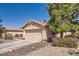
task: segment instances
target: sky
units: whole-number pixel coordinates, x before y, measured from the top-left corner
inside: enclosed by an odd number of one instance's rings
[[[13,3],[3,3],[5,4],[1,3],[3,4],[0,3],[0,19],[4,20],[2,22],[3,27],[4,26],[11,26],[19,28],[20,27],[31,19],[35,20],[40,21],[48,20],[49,18],[48,12],[46,8],[47,6],[47,4],[45,3],[24,3],[26,4],[22,3],[24,4],[19,3],[18,5],[18,3],[14,4],[15,3],[11,4]]]

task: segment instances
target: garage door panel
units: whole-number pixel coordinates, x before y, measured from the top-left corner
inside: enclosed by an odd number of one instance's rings
[[[28,31],[30,32],[26,32],[26,39],[30,41],[41,41],[42,40],[41,31]]]

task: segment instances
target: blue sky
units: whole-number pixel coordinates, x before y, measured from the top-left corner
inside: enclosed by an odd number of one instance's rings
[[[29,5],[29,3],[23,4],[25,3],[22,4],[18,3],[20,4],[15,3],[17,4],[5,3],[7,4],[0,4],[0,18],[4,19],[3,20],[2,24],[5,26],[13,26],[18,27],[22,26],[22,24],[26,23],[29,19],[40,20],[38,21],[48,20],[49,18],[49,16],[47,10],[46,11],[47,4],[43,3],[36,3],[38,4],[34,3],[30,3]]]

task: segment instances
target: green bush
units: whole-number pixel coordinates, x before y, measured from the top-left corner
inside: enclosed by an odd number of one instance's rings
[[[6,33],[5,35],[5,39],[9,39],[12,40],[13,39],[13,35],[9,33]]]
[[[55,46],[64,47],[77,48],[77,45],[75,41],[68,38],[55,38],[57,39],[53,40],[53,44],[51,45]]]
[[[77,39],[79,39],[79,32],[78,30],[75,34]]]

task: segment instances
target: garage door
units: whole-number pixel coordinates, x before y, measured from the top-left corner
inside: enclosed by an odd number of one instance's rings
[[[33,30],[29,31],[26,31],[26,39],[29,41],[33,41],[40,42],[42,40],[42,36],[41,31],[37,30]]]

